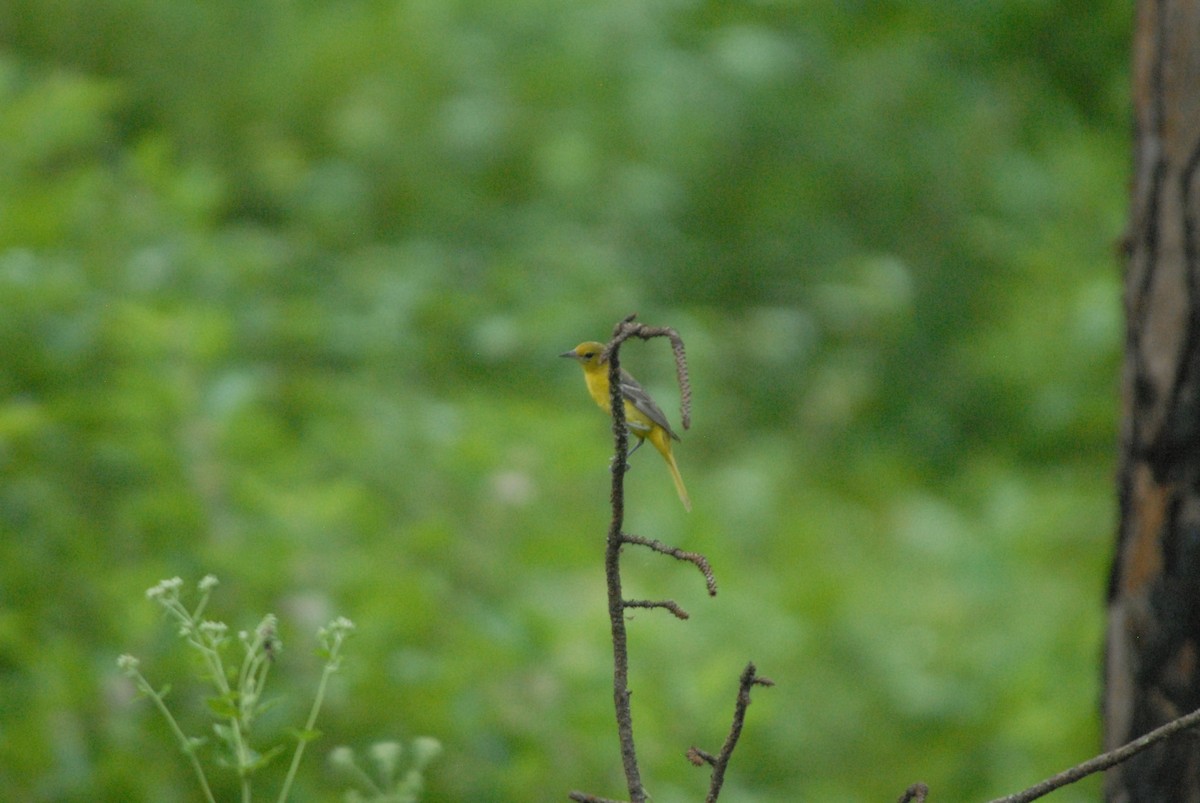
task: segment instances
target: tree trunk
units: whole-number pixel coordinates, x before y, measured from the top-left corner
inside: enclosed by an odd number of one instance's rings
[[[1126,242],[1125,308],[1127,325],[1123,373],[1118,482],[1120,523],[1109,588],[1109,616],[1105,667],[1104,732],[1106,748],[1115,747],[1200,706],[1200,0],[1138,0],[1133,52],[1134,155],[1131,216]],[[1193,733],[1180,736],[1110,771],[1106,783],[1107,801],[1200,802],[1200,739]]]

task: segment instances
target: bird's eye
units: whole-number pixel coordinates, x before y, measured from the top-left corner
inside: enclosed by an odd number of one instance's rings
[[[594,351],[587,351],[582,354],[583,358],[589,359],[596,355]]]

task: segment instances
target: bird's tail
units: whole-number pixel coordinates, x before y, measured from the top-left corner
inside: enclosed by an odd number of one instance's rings
[[[665,432],[657,428],[650,439],[656,448],[662,455],[668,466],[678,495],[686,511],[691,512],[691,501],[672,453],[669,440]]]

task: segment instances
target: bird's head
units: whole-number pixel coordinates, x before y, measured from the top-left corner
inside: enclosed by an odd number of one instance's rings
[[[585,368],[600,365],[602,361],[601,359],[604,349],[604,344],[592,341],[588,341],[580,344],[570,351],[564,352],[559,356],[574,359],[581,363]]]

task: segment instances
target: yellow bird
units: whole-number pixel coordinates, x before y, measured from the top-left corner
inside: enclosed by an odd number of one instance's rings
[[[680,440],[671,428],[664,413],[637,381],[622,368],[620,374],[620,387],[624,400],[624,410],[628,430],[639,439],[631,453],[648,439],[666,461],[680,499],[687,511],[691,511],[691,502],[671,450],[671,440]],[[608,364],[600,359],[605,345],[597,342],[585,342],[559,356],[577,360],[582,367],[588,391],[595,402],[607,413],[611,414],[611,402]]]

